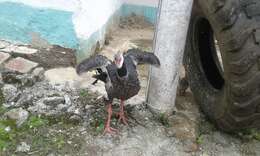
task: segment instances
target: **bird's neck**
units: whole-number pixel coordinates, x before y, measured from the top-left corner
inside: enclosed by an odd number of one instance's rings
[[[117,69],[117,72],[119,77],[123,77],[127,75],[127,71],[125,63],[123,63],[122,67]]]

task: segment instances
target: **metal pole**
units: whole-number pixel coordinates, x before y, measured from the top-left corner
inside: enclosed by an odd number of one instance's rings
[[[160,0],[157,21],[154,43],[154,52],[159,58],[161,62],[161,67],[157,68],[151,67],[150,73],[149,82],[147,93],[147,98],[148,106],[150,110],[156,113],[168,113],[173,110],[175,102],[177,88],[179,77],[179,71],[183,56],[188,28],[192,9],[193,0]]]

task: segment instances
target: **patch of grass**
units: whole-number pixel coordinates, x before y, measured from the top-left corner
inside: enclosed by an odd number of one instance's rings
[[[254,130],[253,133],[254,140],[255,139],[259,141],[260,141],[260,131],[259,130]]]
[[[2,105],[4,103],[5,99],[1,89],[0,90],[0,105]]]
[[[22,126],[23,127],[18,128],[16,127],[16,123],[14,120],[6,119],[1,119],[0,122],[0,152],[3,151],[4,151],[8,148],[10,148],[14,149],[17,143],[17,137],[21,136],[28,133],[31,133],[30,129],[33,129],[41,127],[47,124],[48,123],[46,119],[43,119],[39,117],[35,116],[31,116]]]
[[[50,140],[52,139],[50,139],[43,134],[42,135],[41,131],[37,131],[37,133],[36,131],[30,139],[31,139],[31,145],[33,149],[33,147],[38,148],[45,148],[50,144]]]
[[[165,113],[161,113],[159,116],[159,122],[163,123],[161,124],[167,127],[169,127],[170,126],[167,114]]]
[[[87,90],[82,89],[81,91],[80,89],[79,95],[80,97],[85,98],[89,96],[89,94]]]
[[[95,119],[93,122],[91,122],[92,129],[93,127],[94,135],[102,134],[101,133],[103,132],[105,125],[104,120],[100,118]]]
[[[104,121],[100,121],[98,124],[97,128],[96,126],[96,130],[98,133],[102,133],[104,129],[105,126]]]
[[[52,151],[55,153],[59,153],[63,155],[68,152],[73,153],[81,147],[81,143],[82,139],[81,137],[71,137],[71,135],[75,126],[75,125],[64,123],[61,121],[49,121],[49,118],[44,116],[36,116],[32,115],[20,128],[16,128],[15,122],[8,120],[0,120],[0,155],[10,155],[15,152],[17,146],[22,140],[32,147],[31,148],[30,152],[36,152],[35,155],[47,155]],[[77,143],[77,148],[67,144],[68,137],[73,143]],[[10,131],[6,131],[6,127],[11,127]]]
[[[16,126],[15,121],[11,120],[6,120],[2,119],[1,121],[0,119],[0,151],[3,151],[7,149],[7,148],[15,143],[15,139],[17,134],[16,135],[16,131],[15,126]]]
[[[255,129],[254,128],[250,129],[247,129],[240,132],[237,134],[243,139],[249,139],[247,140],[254,139],[260,141],[260,130],[259,129]]]
[[[7,141],[5,140],[0,139],[0,151],[5,150],[9,145]]]
[[[6,111],[6,109],[2,106],[5,101],[5,99],[1,89],[0,90],[0,115],[3,115]]]
[[[198,144],[202,144],[203,143],[203,139],[202,135],[198,136],[196,139],[196,143]]]
[[[59,135],[55,137],[54,137],[52,141],[53,141],[55,147],[58,147],[56,148],[61,149],[63,146],[64,148],[65,142],[66,144],[65,139],[63,135]]]
[[[48,120],[40,117],[38,116],[31,116],[27,121],[25,124],[25,126],[31,129],[36,128],[38,128],[44,125],[47,125],[48,124]]]
[[[70,134],[73,134],[73,130],[76,125],[69,122],[66,117],[52,118],[44,116],[39,116],[31,115],[25,123],[21,127],[17,128],[15,121],[7,119],[0,119],[0,155],[12,155],[15,151],[17,146],[23,141],[32,147],[31,148],[30,152],[35,152],[34,155],[48,155],[52,150],[54,154],[55,153],[59,153],[62,155],[69,153],[73,154],[77,150],[81,147],[81,143],[83,139],[80,137],[71,136]],[[69,137],[72,141],[72,143],[77,143],[77,147],[73,147],[66,142]]]
[[[0,107],[0,116],[2,116],[7,110],[7,109],[1,106]]]

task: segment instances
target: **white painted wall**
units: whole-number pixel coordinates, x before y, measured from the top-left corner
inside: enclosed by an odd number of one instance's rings
[[[158,6],[159,0],[123,0],[124,3],[131,4],[142,5],[156,7]]]
[[[80,1],[80,5],[78,9],[75,13],[73,18],[73,22],[75,27],[76,33],[77,34],[79,38],[87,39],[91,34],[99,30],[109,19],[120,7],[122,3],[121,0],[82,0]]]

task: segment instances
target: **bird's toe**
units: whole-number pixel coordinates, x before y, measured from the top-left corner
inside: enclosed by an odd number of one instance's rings
[[[116,129],[109,126],[106,126],[104,130],[103,135],[108,134],[106,133],[111,134],[117,134],[119,131]]]
[[[123,124],[128,125],[128,120],[124,114],[120,113],[118,113],[119,118],[118,121],[118,122],[122,122]]]

